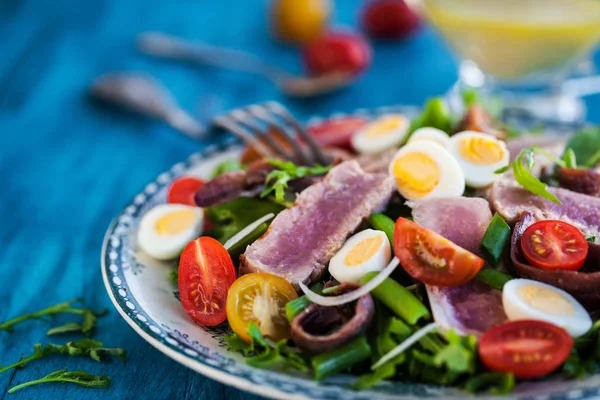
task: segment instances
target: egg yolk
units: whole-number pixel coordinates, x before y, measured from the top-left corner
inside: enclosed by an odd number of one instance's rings
[[[381,246],[382,242],[382,237],[379,235],[365,239],[352,248],[352,249],[346,256],[344,261],[345,265],[352,267],[359,265],[365,262],[374,256],[377,251]]]
[[[493,140],[478,136],[462,138],[459,143],[459,151],[462,158],[471,163],[478,165],[490,165],[498,162],[502,160],[504,156],[504,151],[500,145]]]
[[[170,236],[179,234],[190,228],[196,219],[196,213],[191,210],[179,210],[164,215],[157,220],[155,224],[155,229],[158,234],[162,236]]]
[[[402,155],[395,160],[392,170],[399,189],[406,197],[413,198],[420,198],[430,193],[439,184],[440,178],[440,169],[438,165],[432,158],[425,154],[416,152],[413,152]]]
[[[554,291],[544,288],[531,285],[522,286],[518,291],[518,295],[527,303],[534,308],[545,313],[560,316],[567,316],[575,313],[575,309],[571,302],[563,295]]]
[[[385,136],[401,128],[405,122],[405,118],[401,117],[390,117],[378,121],[369,127],[368,127],[364,137],[371,138],[376,138],[380,137]]]

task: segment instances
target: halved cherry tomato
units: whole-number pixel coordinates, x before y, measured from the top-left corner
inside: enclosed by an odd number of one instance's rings
[[[171,184],[168,190],[167,199],[168,203],[175,204],[183,204],[192,206],[196,206],[194,198],[196,193],[204,184],[204,180],[189,176],[183,176],[174,180]]]
[[[178,285],[180,293],[180,298],[185,310],[197,323],[207,326],[217,326],[226,320],[226,302],[228,290],[236,279],[236,271],[229,253],[217,240],[209,237],[201,237],[187,244],[180,256]]]
[[[396,223],[394,234],[394,251],[402,267],[414,278],[426,284],[443,287],[456,286],[466,283],[474,277],[484,264],[484,260],[438,234],[424,228],[414,222],[404,218],[399,218]]]
[[[297,298],[297,293],[291,284],[283,278],[275,275],[264,273],[252,273],[242,276],[231,286],[227,299],[227,318],[232,329],[240,337],[247,342],[251,340],[248,334],[248,328],[251,321],[259,327],[262,334],[276,341],[290,337],[290,327],[285,314],[285,306],[288,302]]]
[[[521,239],[521,248],[524,256],[528,263],[538,268],[545,269],[578,270],[584,264],[588,251],[588,244],[582,233],[575,227],[565,222],[554,220],[546,220],[537,222],[528,227],[524,232]]]
[[[350,117],[338,118],[327,120],[309,127],[308,132],[315,140],[319,144],[325,147],[331,146],[346,149],[352,149],[351,144],[351,139],[358,130],[368,122],[366,118],[360,117]]]
[[[346,73],[354,75],[359,73],[368,67],[371,61],[371,49],[369,44],[361,37],[355,34],[349,33],[332,33],[330,32],[309,43],[303,50],[303,58],[306,66],[309,72],[314,75],[325,75],[335,73]]]
[[[489,330],[479,340],[478,349],[481,360],[488,369],[495,371],[513,373],[518,379],[532,379],[544,376],[557,369],[567,358],[573,347],[573,339],[564,329],[552,324],[543,321],[533,320],[520,320],[503,324]]]

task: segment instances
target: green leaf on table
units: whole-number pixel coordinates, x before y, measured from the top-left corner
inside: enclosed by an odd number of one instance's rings
[[[0,324],[0,331],[4,330],[9,332],[13,332],[14,326],[28,320],[37,319],[42,319],[61,314],[75,314],[83,317],[83,322],[77,325],[73,323],[66,324],[53,328],[48,331],[48,335],[53,335],[63,333],[70,333],[75,331],[76,326],[80,327],[81,333],[90,336],[96,324],[98,318],[106,315],[107,310],[97,311],[87,308],[80,308],[73,306],[76,303],[81,303],[81,299],[75,299],[70,301],[56,304],[35,312],[27,313],[4,322]]]
[[[58,354],[67,355],[72,357],[87,356],[101,363],[102,359],[109,356],[117,356],[121,361],[125,361],[125,350],[118,348],[102,348],[103,342],[85,338],[77,341],[73,341],[69,342],[64,345],[50,344],[45,345],[39,344],[35,344],[33,354],[5,367],[0,367],[0,374],[14,368],[20,368],[29,362],[49,356]]]
[[[47,331],[47,335],[51,336],[53,335],[69,333],[78,332],[82,332],[82,325],[79,323],[74,322],[70,322],[53,328]]]
[[[20,384],[8,390],[9,395],[24,388],[45,383],[68,383],[77,385],[85,388],[104,389],[110,387],[110,378],[106,376],[99,376],[90,374],[84,371],[76,371],[70,372],[65,369],[63,369],[47,375],[45,377]]]

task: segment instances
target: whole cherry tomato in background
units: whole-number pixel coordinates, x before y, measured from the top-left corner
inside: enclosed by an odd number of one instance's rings
[[[362,19],[362,24],[363,28],[367,34],[375,38],[385,40],[403,39],[416,32],[420,24],[419,18],[408,6],[403,0],[375,0],[368,3],[363,12]]]
[[[331,4],[329,0],[275,0],[272,7],[272,26],[276,37],[285,41],[293,43],[300,44],[313,40],[325,32],[331,13]]]
[[[371,49],[369,44],[359,35],[349,32],[328,32],[328,33],[307,44],[303,51],[303,58],[308,72],[313,75],[324,75],[332,73],[347,73],[353,75],[360,73],[370,65],[371,59]]]

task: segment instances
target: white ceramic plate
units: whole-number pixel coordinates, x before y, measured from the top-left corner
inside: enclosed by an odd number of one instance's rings
[[[317,384],[307,375],[257,369],[246,365],[241,355],[227,350],[223,338],[227,333],[221,328],[206,328],[195,324],[185,312],[178,299],[177,287],[171,282],[170,275],[175,262],[158,262],[139,250],[136,241],[136,231],[141,216],[151,208],[166,201],[166,189],[172,180],[180,175],[194,175],[207,178],[221,161],[237,156],[241,148],[233,141],[221,147],[211,146],[192,156],[186,161],[175,165],[146,186],[111,224],[106,234],[101,257],[103,279],[108,293],[116,308],[125,320],[143,339],[174,360],[210,378],[246,391],[273,398],[298,399],[336,399],[353,400],[414,399],[428,397],[444,399],[463,399],[469,395],[455,388],[442,388],[406,382],[385,382],[368,391],[353,391],[347,387],[357,378],[350,376],[340,375]],[[501,399],[527,399],[544,400],[600,398],[600,375],[593,375],[584,380],[559,382],[544,382],[519,386],[513,396],[495,397]],[[388,107],[371,111],[359,110],[352,114],[371,116],[391,112],[415,113],[417,109],[408,107]],[[494,398],[489,396],[481,396],[477,398]],[[339,117],[343,114],[336,114],[332,118]]]

